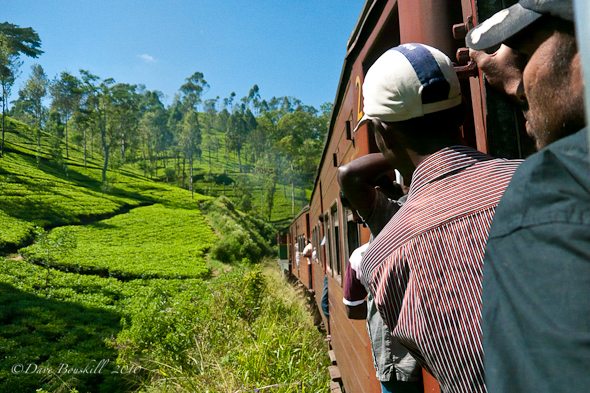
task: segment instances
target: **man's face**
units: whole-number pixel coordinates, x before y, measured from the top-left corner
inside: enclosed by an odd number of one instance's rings
[[[544,25],[532,29],[508,44],[527,60],[522,71],[522,86],[513,93],[521,106],[526,122],[526,132],[533,138],[538,149],[543,147],[581,128],[583,123],[583,93],[579,60],[577,53],[572,60],[560,58],[564,52],[562,47],[572,40],[564,33],[558,32]]]

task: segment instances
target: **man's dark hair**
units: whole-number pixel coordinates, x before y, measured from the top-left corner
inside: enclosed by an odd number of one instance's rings
[[[409,148],[422,155],[431,154],[445,147],[461,143],[460,127],[463,123],[465,113],[463,105],[458,106],[445,110],[428,114],[424,116],[403,121],[387,123],[405,136]]]

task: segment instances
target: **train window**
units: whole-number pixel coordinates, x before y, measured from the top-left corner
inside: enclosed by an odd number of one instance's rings
[[[359,229],[358,224],[354,221],[352,211],[348,209],[344,209],[344,215],[346,219],[346,224],[345,228],[346,232],[345,236],[346,240],[346,254],[349,258],[353,251],[360,246]]]
[[[328,272],[332,272],[332,252],[333,254],[332,247],[332,237],[330,229],[330,223],[329,214],[326,214],[324,221],[324,238],[325,242],[324,247],[326,254],[326,260],[330,262],[323,261],[327,265],[326,268]]]
[[[331,225],[331,231],[330,236],[331,240],[330,265],[332,269],[332,274],[338,277],[342,276],[341,275],[341,267],[340,240],[340,224],[338,216],[338,211],[337,204],[334,204],[331,209],[330,219]]]
[[[313,228],[312,233],[312,242],[313,250],[316,251],[312,253],[312,263],[317,263],[319,260],[318,250],[320,249],[319,244],[319,226],[317,226]]]

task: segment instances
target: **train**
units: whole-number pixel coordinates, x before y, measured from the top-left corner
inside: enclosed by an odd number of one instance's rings
[[[523,158],[534,152],[534,145],[526,135],[522,115],[502,95],[491,90],[469,57],[465,42],[467,31],[499,10],[517,2],[492,0],[367,0],[348,41],[327,135],[309,203],[292,221],[282,235],[284,268],[306,289],[320,310],[325,277],[328,283],[329,317],[322,316],[329,340],[332,363],[330,370],[332,392],[365,393],[376,393],[381,391],[379,382],[376,378],[365,321],[348,319],[343,301],[343,276],[350,254],[360,245],[369,241],[370,231],[354,222],[352,212],[341,205],[337,177],[338,167],[366,154],[379,152],[370,129],[362,125],[357,132],[352,133],[363,114],[363,78],[368,69],[379,56],[387,50],[402,43],[419,42],[438,48],[453,60],[460,80],[466,113],[462,128],[465,143],[492,156],[508,158]],[[433,393],[440,392],[437,380],[423,369],[424,392]],[[310,239],[315,252],[310,264],[300,255],[306,244]]]

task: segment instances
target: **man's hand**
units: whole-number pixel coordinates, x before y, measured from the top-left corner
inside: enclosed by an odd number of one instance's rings
[[[483,51],[477,51],[470,49],[470,56],[477,64],[480,70],[485,74],[485,78],[492,87],[505,93],[518,103],[522,103],[525,98],[522,80],[522,71],[526,63],[526,59],[521,55],[506,45],[502,44],[498,50],[492,54],[488,54]]]

